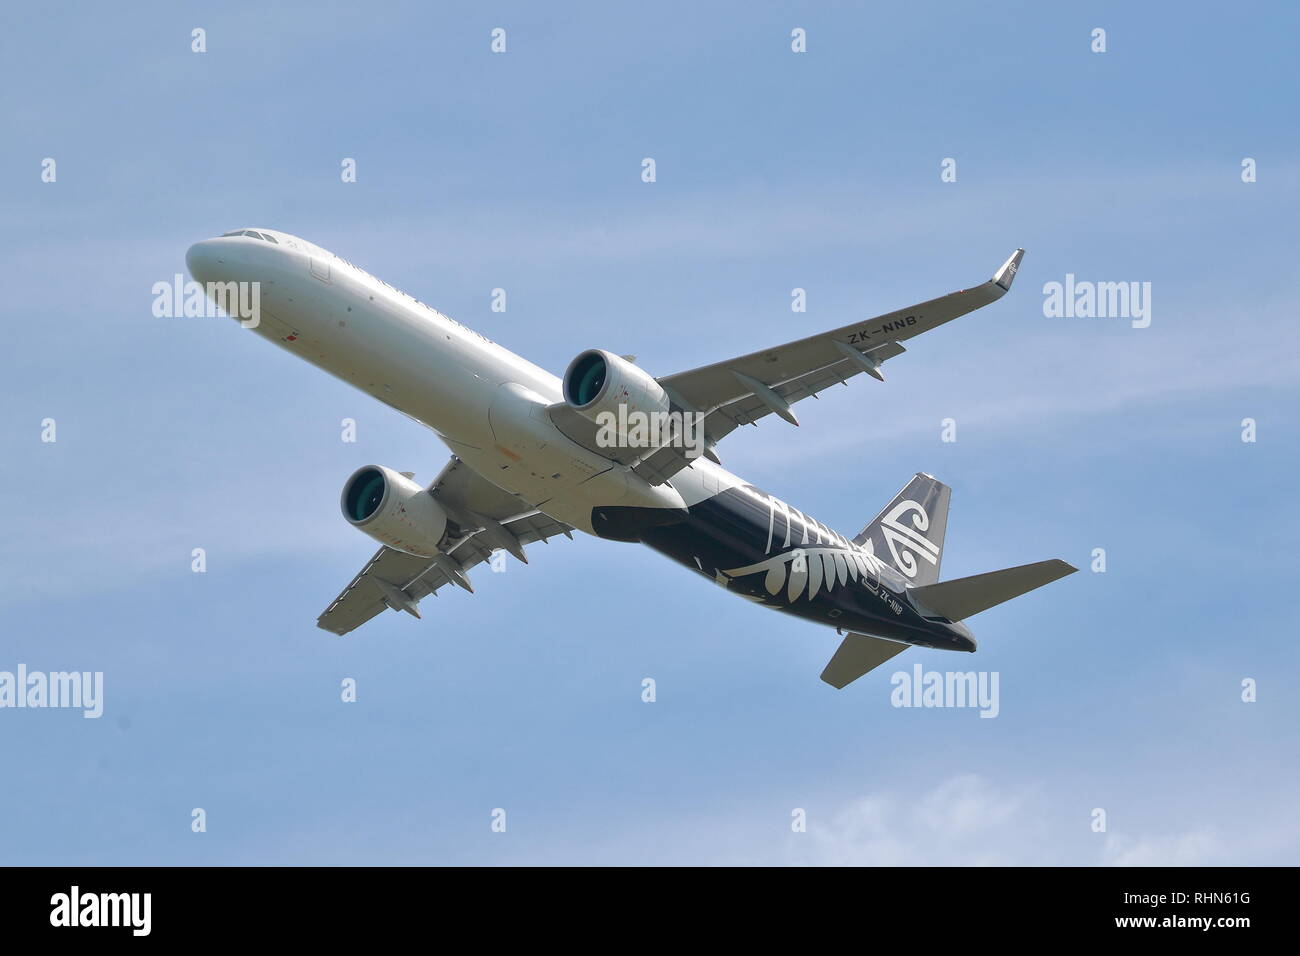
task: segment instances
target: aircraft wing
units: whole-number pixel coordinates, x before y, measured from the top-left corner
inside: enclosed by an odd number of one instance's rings
[[[382,546],[318,619],[316,626],[339,635],[346,634],[388,608],[420,616],[416,607],[421,599],[452,583],[472,592],[467,571],[499,549],[507,550],[526,562],[522,545],[563,534],[570,537],[571,527],[540,512],[513,495],[491,484],[454,455],[429,489],[461,531],[446,553],[433,560]]]
[[[749,424],[809,396],[864,371],[880,379],[878,364],[905,351],[900,343],[1000,299],[1009,289],[1023,257],[1023,249],[1017,249],[991,278],[980,285],[833,330],[693,370],[659,378],[660,385],[686,407],[707,413],[706,432],[716,441],[740,425]],[[773,393],[779,401],[772,403],[763,390]]]
[[[791,405],[865,371],[882,382],[881,363],[906,351],[902,342],[998,300],[1009,290],[1023,257],[1023,249],[1017,249],[990,279],[980,285],[822,333],[685,372],[664,376],[657,380],[680,409],[705,413],[705,436],[710,448],[733,430],[774,413],[798,425]],[[637,459],[634,455],[612,456],[653,484],[661,484],[691,463],[678,448],[663,447]],[[563,404],[552,407],[552,415],[567,435],[594,449],[595,427]]]

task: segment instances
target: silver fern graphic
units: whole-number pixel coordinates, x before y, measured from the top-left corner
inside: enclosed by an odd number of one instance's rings
[[[787,602],[792,603],[804,595],[810,601],[824,588],[828,592],[851,581],[861,581],[873,590],[878,586],[880,571],[886,566],[875,555],[870,541],[860,549],[837,546],[812,546],[796,548],[747,566],[721,571],[730,578],[765,572],[764,587],[770,595],[776,596],[785,590]]]

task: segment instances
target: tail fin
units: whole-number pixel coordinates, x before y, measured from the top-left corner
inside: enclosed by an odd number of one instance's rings
[[[951,489],[931,476],[918,472],[881,513],[853,539],[856,544],[871,543],[875,556],[890,563],[914,585],[929,585],[938,580]]]
[[[914,602],[923,609],[954,622],[960,621],[1073,573],[1078,570],[1059,558],[1026,565],[912,588],[908,592]]]

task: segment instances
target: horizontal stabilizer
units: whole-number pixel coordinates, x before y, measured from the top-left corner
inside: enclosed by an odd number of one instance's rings
[[[1078,570],[1059,558],[1021,566],[917,587],[908,588],[908,593],[916,604],[924,610],[952,621],[960,621],[1073,573]]]
[[[910,645],[857,634],[848,634],[820,676],[823,681],[837,688],[843,687],[907,649]]]

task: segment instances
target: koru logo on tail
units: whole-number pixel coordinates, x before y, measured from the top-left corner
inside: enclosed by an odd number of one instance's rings
[[[930,528],[930,519],[924,507],[911,499],[901,501],[884,516],[881,522],[881,531],[895,567],[909,578],[915,578],[918,570],[918,557],[937,567],[941,548],[923,535]],[[912,511],[907,524],[902,518]]]

